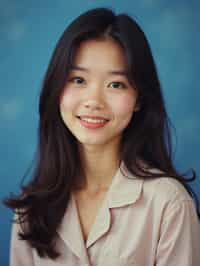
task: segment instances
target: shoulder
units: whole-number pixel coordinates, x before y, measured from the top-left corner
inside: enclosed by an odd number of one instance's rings
[[[143,191],[140,203],[140,208],[145,209],[145,213],[148,213],[148,219],[150,220],[152,219],[154,224],[157,224],[158,228],[164,223],[166,224],[175,222],[180,224],[184,221],[185,225],[193,224],[199,231],[199,224],[196,209],[195,203],[193,199],[182,183],[174,178],[167,176],[165,177],[161,177],[148,179],[144,180],[143,185]]]
[[[193,199],[182,183],[178,180],[168,176],[163,177],[153,178],[144,180],[143,185],[143,201],[148,208],[156,215],[161,215],[165,214],[166,216],[171,213],[176,211],[185,210],[191,211],[191,208],[194,214],[195,212],[195,205]]]
[[[129,171],[125,168],[123,168],[127,171],[125,173],[131,178],[128,180],[134,180],[133,184],[133,188],[137,187],[137,183],[142,184],[139,188],[141,198],[144,197],[145,202],[150,201],[162,202],[175,201],[179,202],[186,201],[191,201],[193,200],[191,196],[185,186],[185,184],[189,187],[187,183],[185,183],[184,185],[181,181],[169,176],[162,171],[156,168],[148,168],[149,173],[161,174],[164,176],[160,177],[151,177],[143,178],[139,177],[135,179],[136,176]],[[126,182],[131,186],[131,182],[126,179]],[[131,189],[133,192],[132,188]]]
[[[136,179],[142,181],[143,193],[144,196],[156,198],[158,200],[164,200],[166,201],[171,200],[169,201],[175,200],[179,201],[192,200],[191,196],[185,186],[189,187],[188,183],[184,183],[181,181],[173,177],[169,176],[164,172],[159,169],[155,168],[151,168],[146,165],[146,164],[142,163],[142,167],[146,168],[147,171],[153,174],[162,174],[162,177],[152,177],[142,178],[140,177]],[[123,165],[124,168],[130,177],[131,177],[135,180],[133,177],[137,177],[129,171],[127,171],[127,168]]]
[[[147,192],[153,194],[151,195],[155,197],[158,199],[168,200],[173,201],[171,200],[177,201],[192,200],[191,196],[190,195],[186,189],[181,181],[178,180],[174,178],[166,176],[167,177],[164,177],[152,178],[144,181],[144,190]]]

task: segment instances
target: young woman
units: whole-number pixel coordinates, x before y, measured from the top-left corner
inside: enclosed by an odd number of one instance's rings
[[[143,32],[136,22],[126,14],[115,15],[112,10],[105,8],[97,8],[88,11],[74,20],[64,32],[57,45],[47,71],[42,88],[39,106],[40,119],[39,123],[39,139],[37,160],[34,174],[28,185],[22,187],[21,195],[5,200],[5,204],[15,210],[16,219],[12,228],[10,262],[12,266],[33,266],[60,265],[81,266],[86,265],[127,266],[131,265],[144,266],[200,266],[200,228],[197,209],[193,200],[194,194],[186,183],[195,179],[187,179],[176,171],[171,158],[172,154],[169,122],[154,62],[148,42]]]

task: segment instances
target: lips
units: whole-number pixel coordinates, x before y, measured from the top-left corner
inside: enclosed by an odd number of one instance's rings
[[[95,129],[104,127],[108,122],[109,121],[103,120],[96,120],[89,118],[91,119],[87,118],[87,119],[85,118],[83,119],[79,119],[81,125],[86,128],[91,129]]]
[[[93,119],[96,120],[94,119],[99,120],[103,120],[108,121],[110,120],[106,118],[101,116],[96,116],[86,115],[82,115],[80,116],[76,116],[80,119],[84,119],[84,118],[89,119]]]

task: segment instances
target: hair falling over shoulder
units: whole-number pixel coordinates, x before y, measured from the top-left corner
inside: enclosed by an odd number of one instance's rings
[[[156,68],[149,44],[143,31],[134,19],[125,13],[116,15],[110,8],[96,8],[83,13],[68,26],[57,43],[48,67],[42,86],[39,105],[39,115],[38,144],[34,170],[31,181],[26,185],[21,187],[22,191],[19,196],[11,197],[4,200],[4,204],[15,211],[17,215],[17,222],[22,225],[23,231],[20,235],[21,239],[26,240],[37,250],[39,256],[55,259],[60,255],[55,248],[56,230],[61,222],[69,202],[70,192],[84,185],[85,175],[78,150],[76,139],[64,124],[60,116],[59,107],[60,98],[71,66],[76,49],[82,41],[90,39],[105,38],[112,38],[123,47],[128,66],[128,77],[131,84],[136,84],[139,94],[140,110],[136,113],[123,133],[121,144],[121,159],[125,164],[129,171],[141,178],[155,178],[167,175],[180,181],[195,200],[198,208],[198,200],[194,193],[187,183],[193,181],[196,177],[194,170],[191,179],[186,178],[184,174],[177,173],[172,161],[172,149],[170,127],[172,125],[166,112],[165,105]],[[149,172],[138,163],[138,159],[144,162],[151,167],[160,169],[164,174],[155,174]]]

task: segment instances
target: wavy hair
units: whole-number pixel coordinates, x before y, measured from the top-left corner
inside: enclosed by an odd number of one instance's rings
[[[71,23],[65,30],[58,42],[53,53],[43,81],[39,104],[39,113],[38,144],[33,175],[27,185],[21,185],[21,194],[4,199],[4,204],[18,213],[18,218],[15,222],[22,224],[27,223],[28,228],[19,234],[21,239],[29,242],[37,251],[39,256],[55,259],[60,255],[55,246],[56,230],[61,222],[68,205],[71,191],[84,186],[85,177],[84,166],[81,161],[76,138],[72,134],[61,119],[59,108],[61,95],[73,62],[74,54],[82,41],[92,39],[112,38],[122,46],[128,65],[128,77],[130,84],[136,85],[139,95],[140,110],[135,113],[123,134],[121,141],[120,159],[132,174],[144,179],[170,176],[180,181],[198,204],[197,197],[187,183],[194,180],[196,176],[193,169],[191,178],[186,178],[185,174],[178,173],[173,164],[173,157],[170,128],[172,124],[167,114],[159,80],[149,43],[143,31],[134,19],[125,13],[116,15],[110,8],[95,8],[82,14]],[[161,169],[162,173],[152,173],[138,162],[142,161],[151,168]]]

